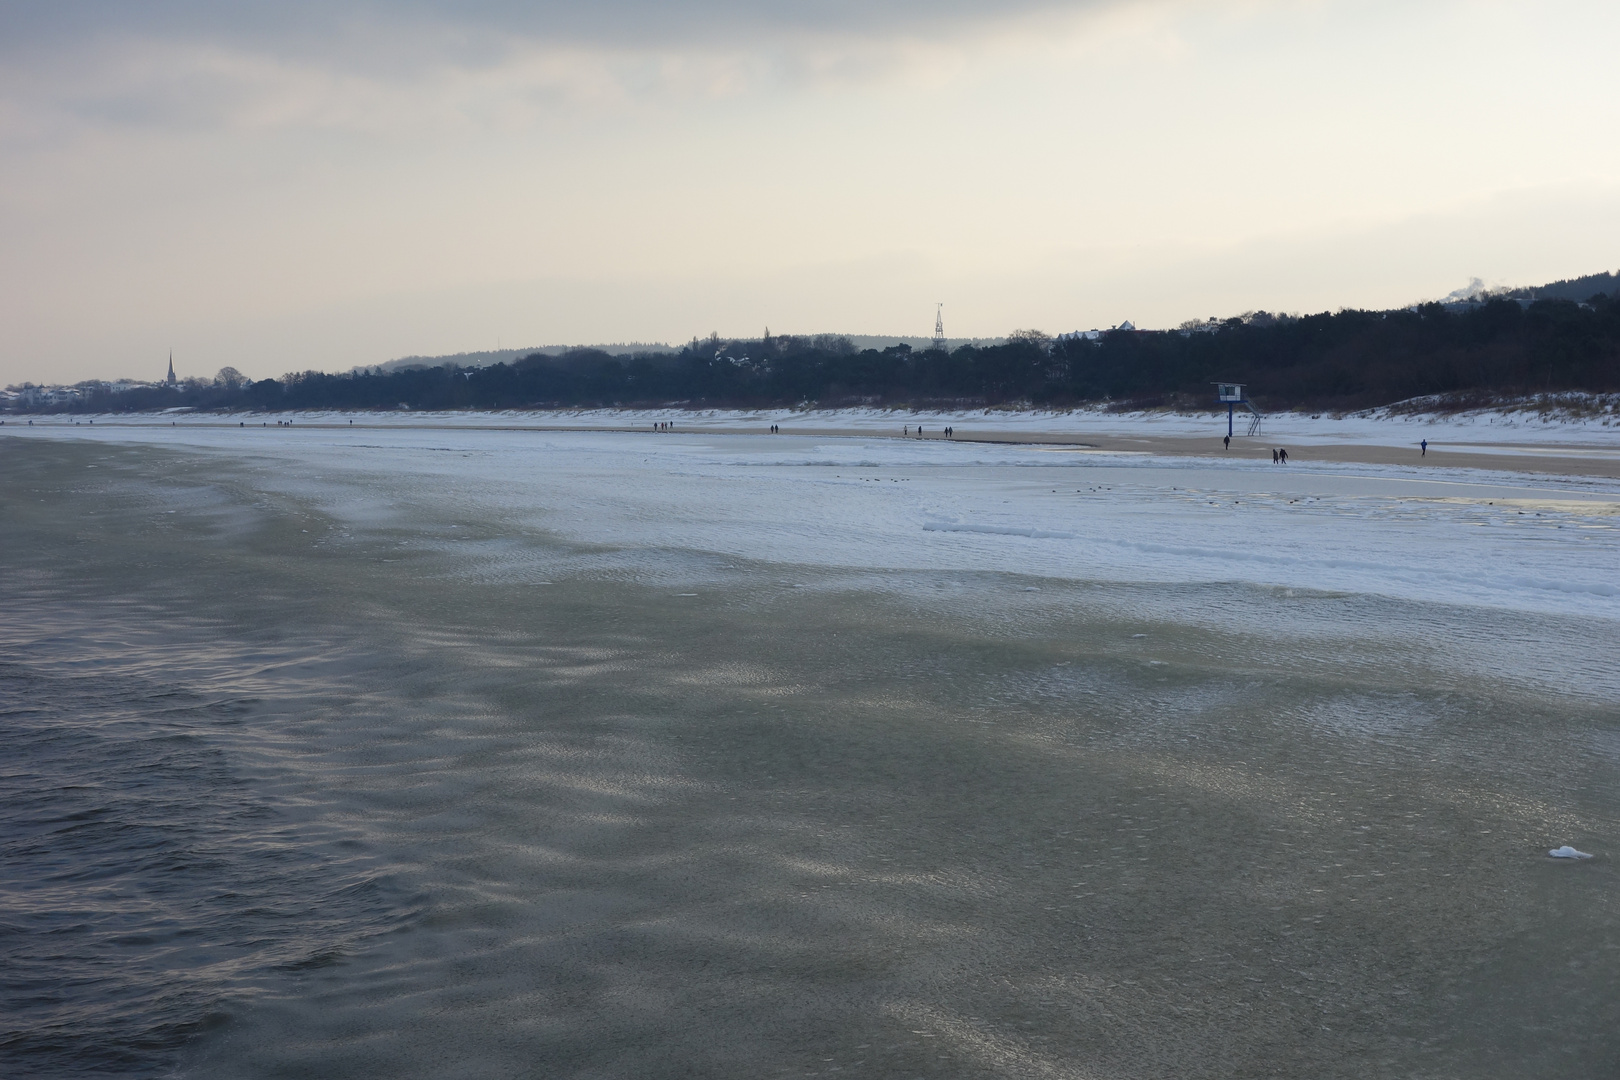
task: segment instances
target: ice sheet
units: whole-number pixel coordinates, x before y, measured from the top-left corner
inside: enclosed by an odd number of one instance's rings
[[[448,428],[241,428],[206,425],[6,427],[17,437],[73,437],[203,450],[252,459],[281,487],[301,493],[341,520],[371,525],[428,505],[516,538],[535,533],[618,550],[679,549],[779,563],[865,569],[993,571],[1084,581],[1171,583],[1235,582],[1543,612],[1620,617],[1620,493],[1614,481],[1540,477],[1502,471],[1309,464],[1280,468],[1210,459],[1068,452],[1048,447],[875,438]],[[534,577],[518,556],[504,571],[499,542],[464,549],[490,574]]]

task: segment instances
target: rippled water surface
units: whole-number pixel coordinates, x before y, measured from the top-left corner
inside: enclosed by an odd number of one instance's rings
[[[637,1076],[1602,1076],[1620,1073],[1620,939],[1612,858],[1620,815],[1620,718],[1614,625],[1590,600],[1529,611],[1233,580],[1137,583],[1048,575],[1011,557],[996,571],[982,546],[959,567],[820,565],[660,537],[656,511],[622,536],[580,537],[567,499],[523,513],[468,483],[331,463],[320,470],[204,448],[0,439],[0,1074],[24,1076],[367,1077]],[[1599,856],[1577,865],[1544,856],[1564,842]]]

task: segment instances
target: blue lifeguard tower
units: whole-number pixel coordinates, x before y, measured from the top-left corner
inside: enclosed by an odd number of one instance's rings
[[[1218,402],[1228,404],[1228,438],[1233,436],[1234,419],[1235,409],[1239,406],[1246,408],[1250,415],[1246,436],[1251,437],[1259,433],[1262,415],[1246,397],[1244,384],[1229,382],[1219,382],[1212,384],[1217,387]]]

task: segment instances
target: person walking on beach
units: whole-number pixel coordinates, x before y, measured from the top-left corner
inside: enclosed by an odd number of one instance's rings
[[[1278,450],[1280,464],[1287,464],[1288,456],[1286,449],[1284,448]]]
[[[1420,456],[1426,456],[1427,440],[1423,439],[1420,443],[1421,452]]]
[[[1223,437],[1223,442],[1225,450],[1229,451],[1230,445],[1230,435]]]
[[[1274,448],[1270,451],[1272,452],[1273,462],[1275,464],[1279,462],[1279,457],[1277,449]]]

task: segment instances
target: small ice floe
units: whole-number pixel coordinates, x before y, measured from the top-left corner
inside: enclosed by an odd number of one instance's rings
[[[1031,586],[1023,587],[1022,591],[1027,592],[1038,592],[1042,590],[1038,587]]]
[[[1593,858],[1591,854],[1580,851],[1570,845],[1565,845],[1558,848],[1549,850],[1548,855],[1553,858],[1578,860]]]
[[[1148,635],[1144,633],[1138,633],[1131,635],[1133,639],[1139,639],[1146,638]]]

